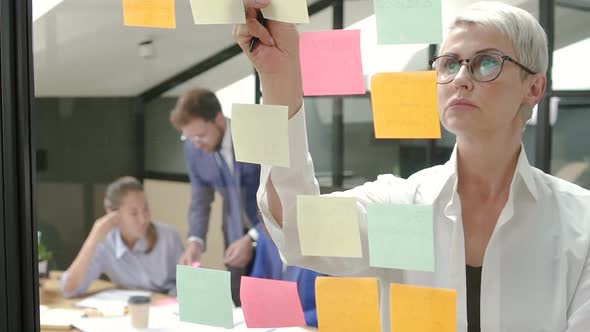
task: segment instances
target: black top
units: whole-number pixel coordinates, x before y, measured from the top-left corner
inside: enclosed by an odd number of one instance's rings
[[[473,267],[466,264],[466,280],[467,310],[468,332],[480,332],[480,303],[481,285],[481,281],[482,267]]]

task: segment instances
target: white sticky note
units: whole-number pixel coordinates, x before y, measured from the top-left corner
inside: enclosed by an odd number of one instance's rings
[[[264,18],[289,23],[309,23],[309,17],[307,3],[305,0],[272,0],[269,6],[261,10]]]
[[[216,0],[212,1],[202,0],[190,0],[194,20],[195,24],[245,24],[245,11],[243,1],[233,0]]]

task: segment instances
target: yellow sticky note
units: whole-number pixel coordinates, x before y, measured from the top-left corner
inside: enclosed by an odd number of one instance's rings
[[[232,110],[231,131],[235,156],[237,161],[273,166],[290,167],[288,130],[288,108],[285,106],[280,106],[249,104],[233,104]]]
[[[378,281],[374,278],[350,278],[318,277],[315,284],[317,313],[318,319],[319,330],[323,332],[380,332],[381,330],[378,289]],[[411,329],[399,331],[415,331]]]
[[[272,0],[266,8],[261,9],[264,18],[289,23],[309,23],[309,15],[306,0]]]
[[[356,199],[351,197],[307,196],[299,195],[297,199],[297,223],[302,255],[309,256],[352,257],[362,257],[362,251],[356,203]]]
[[[441,138],[441,133],[437,102],[436,71],[424,71],[422,72],[380,73],[373,75],[371,86],[371,96],[374,119],[375,134],[376,138],[400,138],[404,139],[423,138]]]
[[[208,0],[190,0],[194,20],[195,24],[245,24],[245,11],[243,1],[235,0],[216,0],[212,1]]]
[[[151,27],[162,28],[176,28],[175,7],[175,0],[123,0],[124,25],[128,26]]]
[[[405,331],[420,332],[456,332],[457,296],[456,290],[439,289],[409,285],[391,284],[390,293],[391,332]]]

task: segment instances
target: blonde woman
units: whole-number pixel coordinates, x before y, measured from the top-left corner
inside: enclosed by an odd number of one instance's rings
[[[176,264],[184,250],[179,234],[168,225],[152,222],[149,208],[141,183],[133,177],[123,177],[110,184],[105,193],[104,204],[107,214],[96,221],[91,231],[74,261],[62,277],[62,291],[65,297],[80,296],[84,294],[92,282],[104,274],[120,288],[140,289],[176,295]]]
[[[296,195],[320,195],[307,143],[299,57],[299,36],[294,25],[269,20],[265,27],[255,19],[258,10],[275,0],[243,0],[247,10],[247,24],[234,27],[234,37],[260,74],[264,103],[289,106],[290,168],[262,167],[258,203],[269,233],[290,265],[296,265],[333,275],[378,277],[380,284],[383,331],[389,331],[389,284],[394,282],[457,290],[457,331],[501,331],[558,331],[577,332],[590,331],[590,192],[544,173],[529,164],[522,143],[522,132],[532,110],[545,93],[548,56],[546,34],[533,16],[521,9],[497,2],[483,2],[472,5],[455,19],[438,56],[432,60],[433,69],[437,71],[439,112],[442,125],[456,136],[456,147],[447,164],[422,170],[406,180],[389,175],[379,176],[376,181],[334,195],[356,197],[364,254],[363,258],[303,257],[300,252],[297,225]],[[435,272],[397,270],[373,267],[369,265],[367,233],[367,206],[374,203],[433,204],[434,214]],[[260,41],[250,53],[249,47],[254,36]]]

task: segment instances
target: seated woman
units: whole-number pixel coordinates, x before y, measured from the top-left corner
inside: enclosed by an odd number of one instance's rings
[[[177,232],[167,225],[152,222],[148,205],[141,182],[132,177],[122,177],[110,184],[107,189],[104,200],[106,215],[97,220],[76,258],[62,277],[62,292],[65,297],[70,297],[83,295],[91,283],[104,273],[119,287],[135,289],[142,289],[176,295],[176,264],[184,250],[181,239]]]

